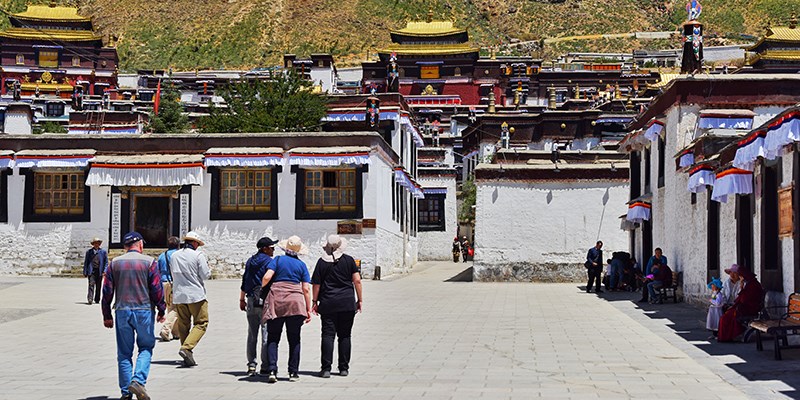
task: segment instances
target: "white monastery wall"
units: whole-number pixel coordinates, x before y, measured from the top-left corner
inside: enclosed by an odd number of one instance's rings
[[[629,193],[628,183],[616,182],[524,183],[512,182],[478,182],[476,204],[475,279],[486,281],[582,281],[585,277],[584,263],[587,251],[599,239],[604,241],[604,250],[609,254],[614,251],[624,251],[628,249],[628,234],[619,228],[619,216],[627,211],[626,203]]]
[[[419,237],[419,260],[452,260],[452,246],[453,240],[457,234],[458,223],[457,212],[456,185],[454,177],[448,178],[420,178],[419,183],[424,187],[447,188],[447,194],[445,200],[445,231],[420,231],[418,235]]]

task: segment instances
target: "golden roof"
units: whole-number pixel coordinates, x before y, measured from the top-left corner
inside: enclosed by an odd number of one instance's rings
[[[14,14],[12,16],[20,19],[46,21],[73,22],[87,22],[91,21],[91,17],[85,17],[78,14],[78,9],[73,7],[68,7],[41,5],[29,5],[25,12]]]
[[[672,81],[681,75],[677,73],[659,73],[660,78],[659,81],[654,83],[648,83],[647,86],[649,88],[660,88],[664,87]]]
[[[400,55],[449,55],[473,53],[477,53],[480,49],[476,47],[473,47],[467,43],[461,44],[453,44],[441,45],[437,44],[433,45],[393,44],[384,49],[379,49],[378,53],[388,54],[394,52]]]
[[[800,50],[769,50],[762,53],[757,54],[751,58],[747,60],[748,65],[751,65],[762,59],[766,60],[783,61],[800,61]]]
[[[71,41],[89,41],[100,40],[103,38],[97,35],[93,32],[88,30],[60,30],[44,29],[22,28],[10,28],[0,33],[0,37],[19,39],[35,39],[46,40]]]
[[[412,36],[420,36],[425,37],[438,36],[442,36],[454,34],[465,33],[465,29],[454,28],[452,21],[439,21],[423,22],[415,21],[413,22],[407,22],[407,26],[405,28],[398,30],[391,30],[391,33]]]
[[[800,42],[800,28],[782,27],[770,27],[767,31],[767,35],[763,37],[755,44],[747,49],[747,51],[753,51],[763,43],[766,41],[775,42]]]
[[[69,84],[42,83],[41,83],[25,82],[20,85],[21,90],[34,91],[38,87],[40,91],[47,92],[54,92],[57,90],[64,92],[70,92],[73,90],[73,86]]]

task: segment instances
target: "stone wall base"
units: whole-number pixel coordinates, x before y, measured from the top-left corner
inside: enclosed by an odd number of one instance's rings
[[[476,262],[474,266],[474,281],[491,282],[540,282],[559,283],[586,282],[587,278],[586,269],[582,264],[564,263],[516,263],[494,264],[489,265]]]

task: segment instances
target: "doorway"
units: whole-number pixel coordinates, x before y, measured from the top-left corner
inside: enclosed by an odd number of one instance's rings
[[[140,233],[149,247],[166,247],[168,238],[171,231],[171,206],[172,202],[170,197],[166,196],[148,196],[136,195],[134,198],[134,205],[132,211],[132,218],[134,230]]]
[[[737,264],[747,268],[755,272],[753,258],[753,235],[754,228],[753,223],[754,207],[753,194],[740,194],[736,196],[736,222],[737,234],[736,238],[737,250]]]

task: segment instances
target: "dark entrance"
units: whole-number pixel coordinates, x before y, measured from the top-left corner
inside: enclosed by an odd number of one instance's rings
[[[762,284],[765,290],[783,292],[782,265],[782,253],[781,240],[779,236],[779,210],[778,192],[781,182],[781,164],[779,159],[762,166],[761,232],[761,268]]]
[[[149,247],[166,247],[168,237],[170,232],[171,210],[171,198],[164,196],[135,196],[132,217],[134,230],[140,233]]]
[[[642,259],[640,265],[643,271],[646,267],[647,262],[653,254],[653,242],[652,231],[653,229],[651,221],[643,221],[642,226],[643,245],[642,246]]]
[[[754,203],[752,194],[746,195],[736,195],[736,218],[737,236],[736,240],[737,248],[737,264],[748,268],[754,272],[753,247],[753,217]]]

